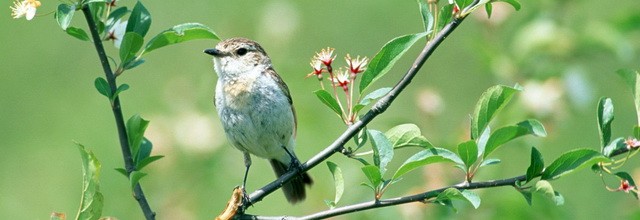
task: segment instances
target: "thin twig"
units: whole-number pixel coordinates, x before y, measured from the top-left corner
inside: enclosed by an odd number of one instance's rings
[[[90,32],[105,74],[105,76],[110,88],[111,97],[117,88],[116,78],[112,71],[98,32],[97,27],[88,5],[85,4],[82,9],[88,24]],[[127,134],[121,107],[119,97],[115,97],[111,105],[115,120],[122,152],[126,170],[129,175],[135,170],[135,165],[134,165],[131,153]],[[134,186],[133,195],[138,202],[143,212],[146,219],[149,220],[155,219],[155,214],[150,207],[139,183]]]
[[[299,169],[295,169],[284,174],[274,181],[259,189],[249,195],[249,200],[245,205],[250,205],[262,200],[266,196],[278,189],[285,183],[300,173],[311,169],[337,152],[352,138],[363,128],[376,117],[387,109],[399,94],[407,87],[426,61],[435,50],[445,39],[465,18],[455,18],[449,23],[448,23],[436,37],[426,45],[411,67],[404,76],[388,94],[377,101],[375,105],[360,119],[347,128],[348,129],[330,145],[322,151],[301,165]]]

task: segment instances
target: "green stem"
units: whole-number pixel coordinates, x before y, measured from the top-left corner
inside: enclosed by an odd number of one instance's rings
[[[116,77],[112,71],[107,57],[92,14],[87,4],[81,8],[88,24],[90,32],[105,74],[105,76],[110,88],[110,96],[113,96],[117,88]],[[126,170],[129,175],[136,170],[132,157],[121,107],[119,97],[115,97],[111,103],[112,112],[113,112],[115,120]],[[151,209],[143,192],[140,184],[136,184],[133,190],[133,196],[138,201],[139,205],[143,212],[146,219],[151,220],[155,219],[155,214]]]

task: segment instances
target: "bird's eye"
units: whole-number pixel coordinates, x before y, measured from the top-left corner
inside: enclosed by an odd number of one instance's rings
[[[248,52],[247,49],[243,48],[239,48],[241,49],[237,49],[236,54],[240,55],[238,56],[242,56],[244,55]]]

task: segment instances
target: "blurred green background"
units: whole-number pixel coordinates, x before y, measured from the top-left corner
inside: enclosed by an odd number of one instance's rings
[[[507,4],[494,4],[494,16],[488,20],[482,9],[475,12],[438,49],[409,87],[386,112],[370,124],[368,128],[385,131],[398,124],[415,122],[434,145],[450,149],[467,137],[469,118],[477,99],[484,90],[495,84],[521,85],[525,88],[496,120],[495,126],[512,124],[528,118],[537,118],[544,123],[549,134],[546,138],[527,137],[509,144],[493,155],[503,160],[500,165],[487,167],[478,174],[477,181],[517,176],[526,173],[531,145],[543,152],[547,164],[567,150],[580,147],[598,149],[595,106],[600,96],[612,97],[615,106],[614,137],[629,136],[636,119],[630,91],[614,71],[621,68],[640,69],[640,4],[635,0],[606,1],[588,0],[522,1],[522,9],[517,13]],[[0,52],[0,219],[48,219],[50,212],[64,212],[74,217],[79,203],[82,179],[79,153],[72,141],[81,142],[94,152],[102,163],[101,189],[105,197],[104,215],[124,219],[143,219],[142,214],[131,195],[128,181],[113,169],[123,166],[112,114],[107,100],[94,89],[93,80],[103,74],[93,45],[70,37],[59,29],[51,13],[57,6],[58,2],[43,0],[37,17],[31,21],[10,18],[9,1],[0,2],[5,14],[0,21],[2,30]],[[338,65],[344,65],[343,56],[347,53],[372,57],[384,43],[397,36],[422,31],[420,16],[415,0],[387,1],[229,1],[142,1],[151,13],[153,21],[149,37],[178,23],[197,22],[207,25],[224,38],[243,36],[260,42],[272,58],[275,68],[289,85],[299,117],[297,154],[304,161],[332,142],[346,128],[311,92],[320,88],[316,80],[303,78],[311,70],[308,63],[316,51],[329,46],[336,48]],[[216,76],[212,69],[211,57],[202,53],[203,49],[214,47],[215,41],[193,41],[159,50],[148,55],[145,64],[122,75],[118,82],[131,84],[131,89],[121,95],[125,118],[137,113],[151,121],[147,135],[154,144],[154,153],[167,156],[145,169],[150,174],[140,182],[159,219],[212,219],[223,209],[234,186],[241,184],[244,169],[241,154],[227,144],[212,102]],[[640,219],[639,204],[630,194],[606,192],[599,178],[587,169],[551,182],[565,197],[565,205],[557,207],[541,196],[535,196],[530,208],[520,194],[509,187],[478,190],[483,204],[476,210],[464,203],[458,204],[458,213],[436,205],[412,204],[366,211],[344,216],[337,219],[535,219]],[[290,206],[279,191],[250,209],[249,213],[267,215],[301,215],[326,209],[323,199],[333,199],[333,182],[325,164],[310,171],[315,181],[304,204]],[[463,174],[448,165],[431,165],[408,176],[385,194],[387,198],[424,191],[460,182]],[[336,154],[329,159],[339,164],[345,174],[346,192],[339,206],[373,199],[370,190],[358,184],[366,180],[357,162]],[[416,44],[386,77],[376,83],[375,87],[392,86],[408,68],[421,47],[422,41]],[[267,161],[255,159],[249,176],[248,191],[252,191],[274,179]],[[398,151],[390,169],[397,167],[417,149]],[[640,180],[640,164],[635,157],[624,169]],[[86,28],[84,18],[78,12],[71,25]],[[107,53],[117,57],[117,50],[106,41]],[[133,6],[134,1],[119,1],[119,5]],[[618,182],[609,178],[609,186],[617,187]]]

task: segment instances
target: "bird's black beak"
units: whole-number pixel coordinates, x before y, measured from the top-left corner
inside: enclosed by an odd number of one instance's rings
[[[222,55],[224,54],[219,50],[214,48],[212,49],[208,49],[204,50],[204,53],[217,57],[221,56]]]

